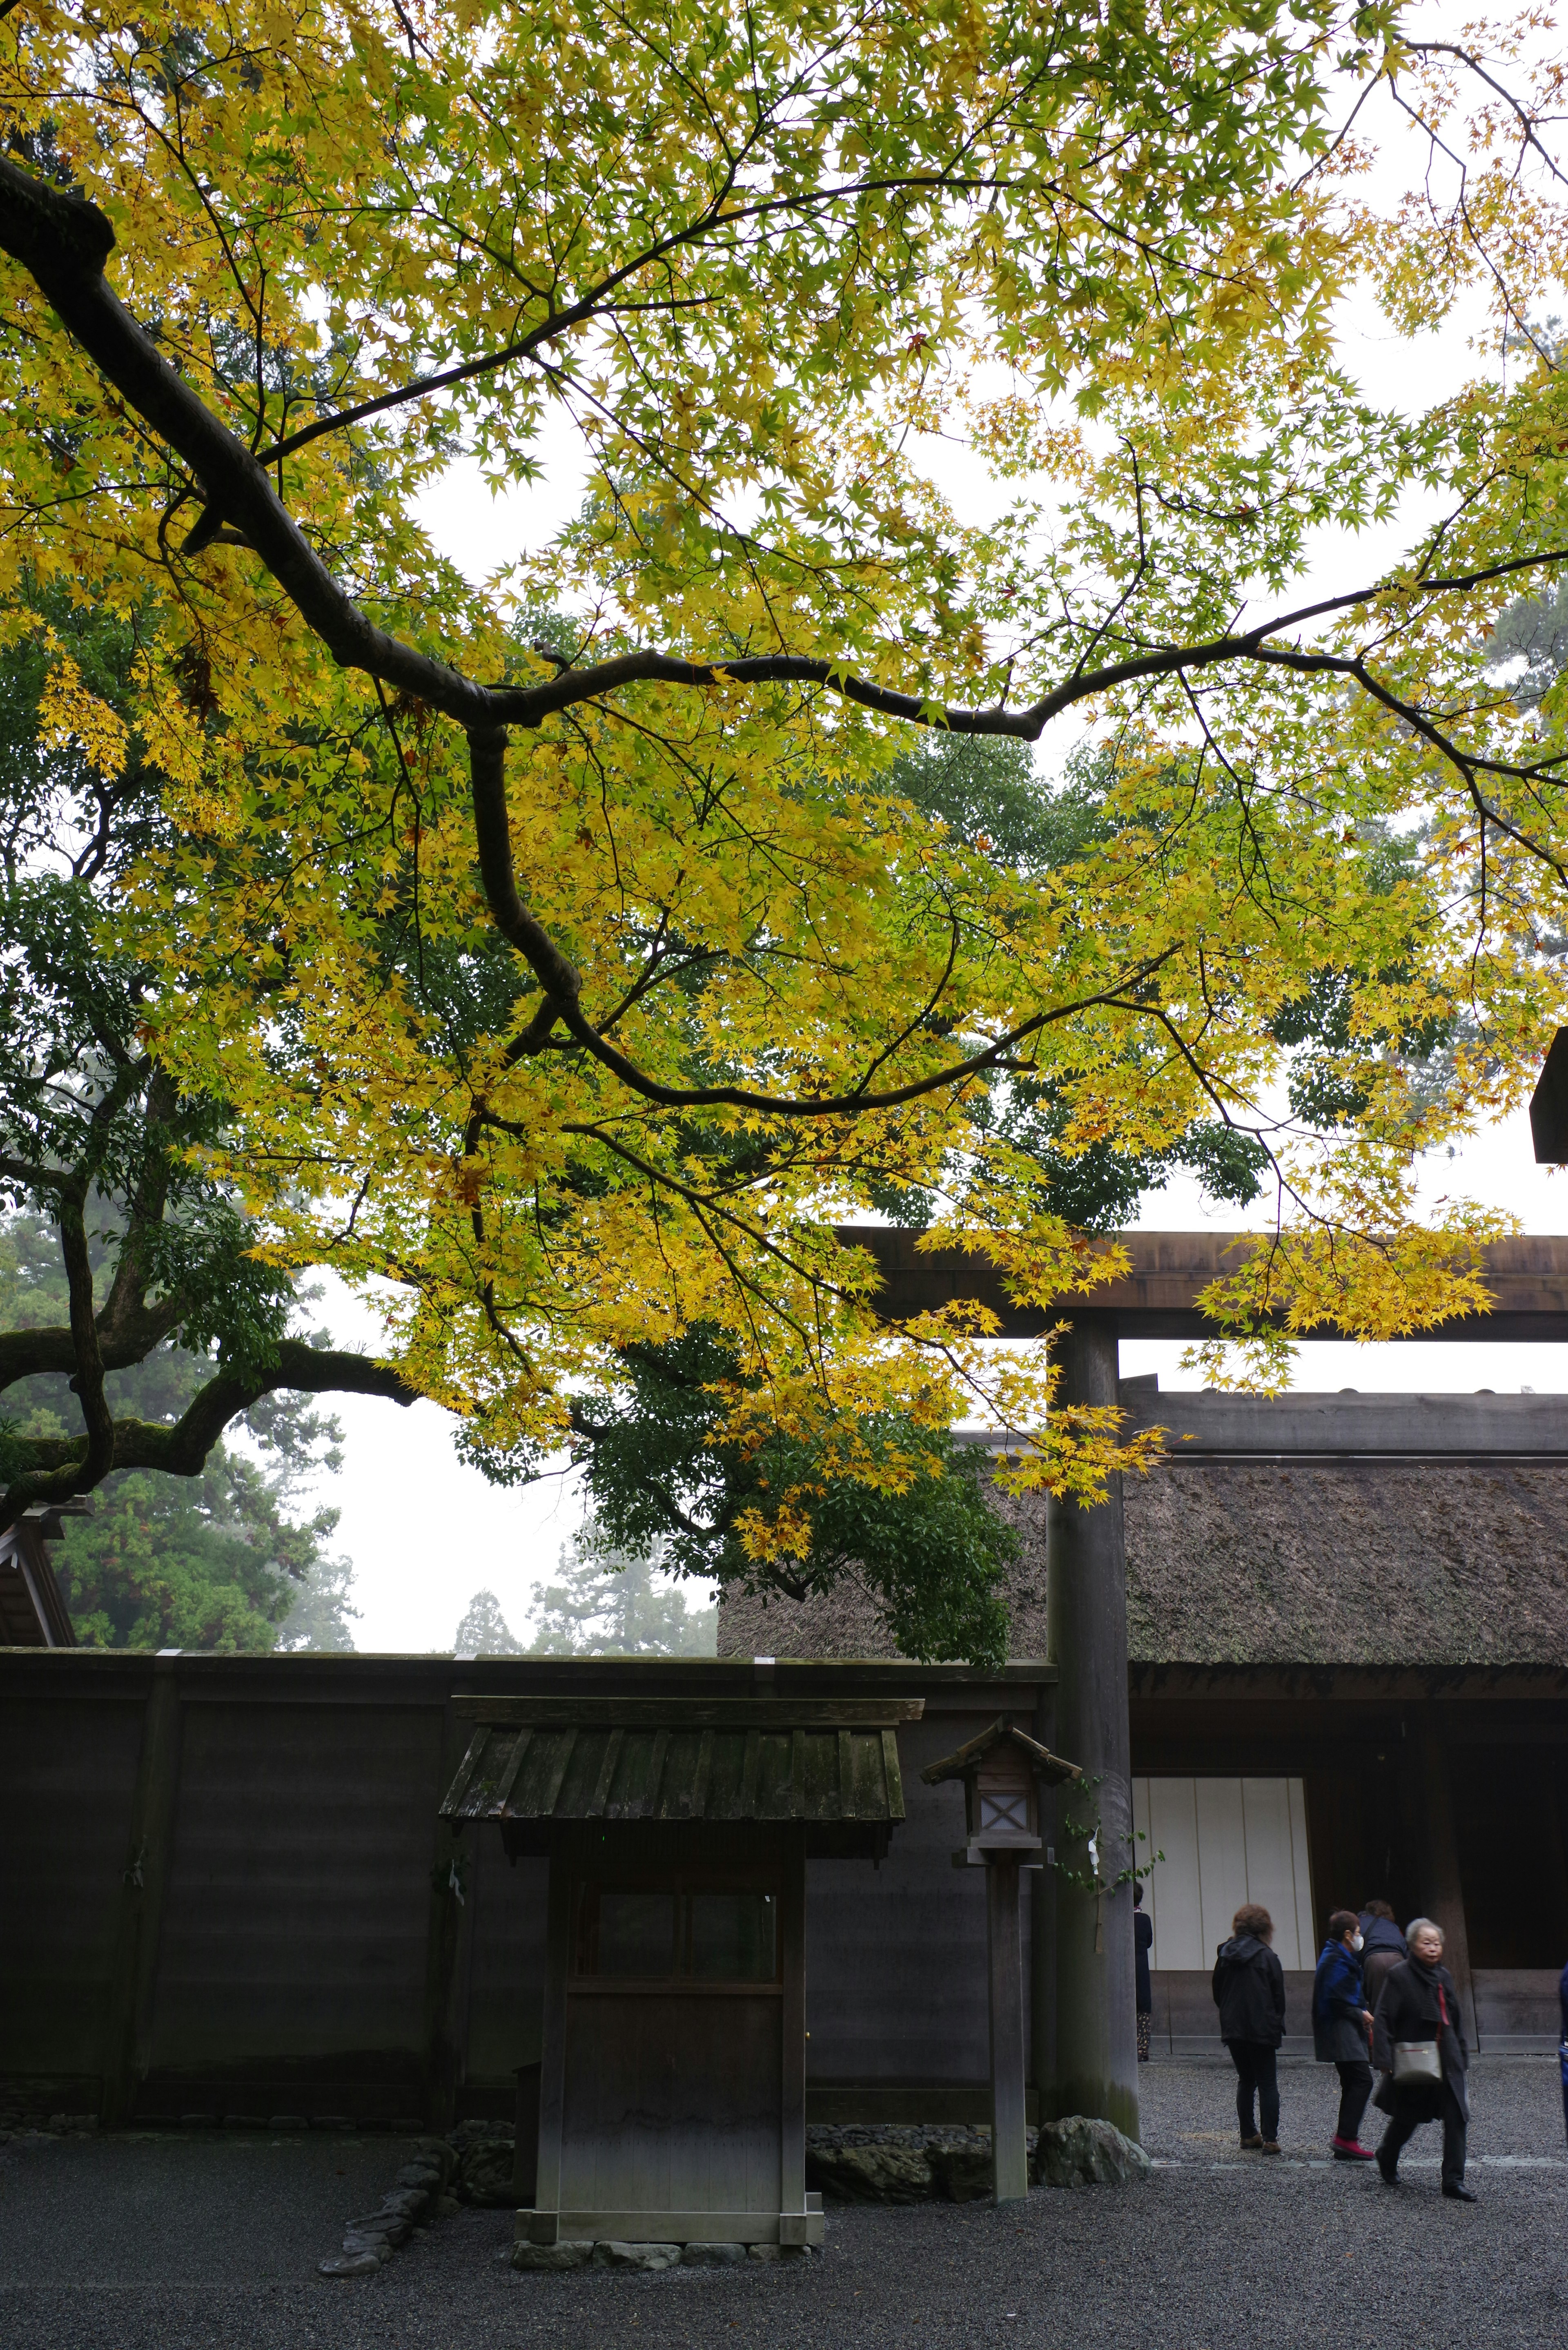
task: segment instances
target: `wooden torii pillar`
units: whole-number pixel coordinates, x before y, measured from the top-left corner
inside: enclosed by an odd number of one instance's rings
[[[1135,1957],[1131,1869],[1134,1864],[1131,1800],[1126,1561],[1121,1478],[1112,1476],[1104,1500],[1089,1506],[1052,1500],[1048,1513],[1048,1620],[1050,1656],[1057,1669],[1055,1738],[1079,1762],[1084,1787],[1065,1789],[1059,1801],[1054,1848],[1054,2063],[1037,2065],[1044,2118],[1078,2115],[1106,2119],[1135,2141],[1138,2138]],[[1118,1346],[1114,1317],[1076,1315],[1060,1346],[1062,1405],[1116,1407]],[[1073,1880],[1092,1876],[1102,1891]]]

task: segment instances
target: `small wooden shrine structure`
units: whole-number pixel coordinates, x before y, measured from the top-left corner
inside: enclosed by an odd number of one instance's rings
[[[496,1821],[509,1856],[545,1856],[551,1863],[534,2209],[518,2211],[518,2237],[537,2244],[599,2241],[812,2244],[822,2241],[820,2199],[805,2191],[805,1863],[809,1856],[880,1858],[904,1811],[896,1727],[920,1715],[923,1700],[805,1702],[760,1699],[458,1699],[478,1725],[441,1813],[455,1825]]]
[[[1081,1772],[1001,1718],[952,1754],[927,1767],[920,1775],[929,1784],[961,1778],[965,1794],[966,1844],[952,1856],[955,1866],[985,1866],[987,1892],[992,2132],[995,2199],[999,2203],[1027,2196],[1026,2078],[1019,1908],[1019,1869],[1042,1866],[1038,1791],[1041,1781],[1053,1785],[1080,1779]]]
[[[46,1545],[61,1535],[63,1516],[88,1514],[88,1503],[76,1500],[54,1506],[37,1505],[26,1511],[13,1527],[0,1535],[0,1647],[71,1648],[77,1644],[74,1628],[59,1591]]]

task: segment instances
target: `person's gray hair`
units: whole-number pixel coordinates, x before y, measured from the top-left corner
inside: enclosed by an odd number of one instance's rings
[[[1406,1929],[1406,1939],[1407,1946],[1412,1946],[1417,1935],[1427,1933],[1434,1935],[1441,1946],[1447,1943],[1442,1928],[1432,1919],[1423,1917],[1418,1917],[1411,1921]]]

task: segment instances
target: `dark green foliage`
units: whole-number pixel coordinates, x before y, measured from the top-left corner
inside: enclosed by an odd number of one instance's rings
[[[1105,805],[1105,762],[1092,758],[1070,760],[1065,778],[1052,789],[1038,775],[1030,744],[1010,738],[952,734],[933,731],[920,736],[891,764],[888,787],[928,815],[942,821],[955,839],[992,855],[997,862],[1029,874],[1056,868],[1110,830]]]
[[[929,1432],[893,1411],[862,1423],[856,1433],[878,1464],[912,1460],[917,1471],[898,1490],[883,1491],[831,1471],[832,1431],[815,1439],[774,1432],[753,1450],[715,1441],[735,1376],[735,1362],[718,1333],[700,1326],[669,1346],[627,1350],[625,1388],[612,1402],[581,1409],[576,1419],[591,1503],[608,1543],[644,1556],[657,1545],[665,1570],[799,1598],[828,1590],[845,1575],[854,1575],[882,1602],[900,1651],[917,1659],[959,1659],[991,1666],[1006,1659],[1008,1619],[1002,1590],[1018,1538],[988,1504],[981,1482],[988,1457],[943,1431]],[[742,1512],[767,1509],[793,1491],[801,1491],[811,1515],[809,1553],[782,1567],[755,1567],[747,1557],[738,1531]]]
[[[79,1642],[98,1647],[260,1651],[282,1646],[351,1648],[348,1565],[326,1548],[340,1515],[335,1508],[295,1515],[296,1494],[321,1470],[337,1468],[339,1430],[297,1393],[264,1396],[244,1418],[247,1450],[216,1445],[198,1476],[187,1480],[144,1471],[112,1472],[97,1491],[90,1517],[70,1519],[53,1554],[57,1575]],[[44,1218],[17,1216],[0,1224],[0,1328],[39,1327],[63,1320],[67,1302],[56,1235]],[[116,1413],[154,1422],[171,1423],[213,1371],[213,1361],[165,1342],[138,1365],[108,1374],[105,1388]],[[76,1423],[76,1406],[64,1376],[41,1374],[14,1383],[4,1399],[12,1447],[28,1436],[63,1433]],[[101,1278],[109,1253],[100,1244],[92,1251]]]

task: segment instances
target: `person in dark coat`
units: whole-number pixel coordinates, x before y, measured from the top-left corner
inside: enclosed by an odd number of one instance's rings
[[[1362,1964],[1366,2007],[1375,2011],[1383,1984],[1390,1971],[1407,1956],[1406,1939],[1397,1925],[1391,1907],[1384,1900],[1368,1901],[1360,1915],[1359,1922],[1364,1939]]]
[[[1396,2186],[1398,2155],[1417,2127],[1438,2119],[1443,2124],[1442,2194],[1469,2203],[1477,2199],[1464,2183],[1468,2120],[1467,2050],[1460,2028],[1458,1996],[1453,1979],[1441,1962],[1444,1939],[1441,1929],[1429,1919],[1417,1918],[1406,1929],[1409,1957],[1387,1975],[1375,2014],[1373,2060],[1383,2077],[1374,2100],[1390,2117],[1376,2158],[1385,2185]],[[1397,2078],[1399,2050],[1436,2044],[1440,2070],[1440,2079]]]
[[[1560,1977],[1559,1988],[1562,2033],[1559,2051],[1560,2073],[1562,2081],[1565,2129],[1568,2129],[1568,1965],[1565,1966]]]
[[[1152,2026],[1152,1992],[1149,1957],[1154,1937],[1153,1922],[1142,1909],[1143,1886],[1141,1881],[1134,1880],[1134,1928],[1137,2062],[1149,2061]]]
[[[1238,2073],[1237,2108],[1242,2147],[1277,2156],[1280,2100],[1275,2057],[1284,2029],[1285,2000],[1282,1967],[1271,1946],[1273,1929],[1269,1912],[1259,1905],[1245,1905],[1234,1915],[1232,1937],[1219,1947],[1212,1980],[1213,1997],[1220,2011],[1220,2031]],[[1256,2123],[1253,2117],[1254,2097],[1259,2110]]]
[[[1332,1914],[1314,1977],[1313,2008],[1314,2052],[1319,2062],[1334,2063],[1342,2086],[1337,2126],[1331,2143],[1334,2158],[1352,2162],[1372,2161],[1373,2151],[1359,2143],[1359,2127],[1374,2085],[1368,2050],[1373,2020],[1365,2000],[1360,1953],[1364,1938],[1355,1913],[1342,1909]]]

